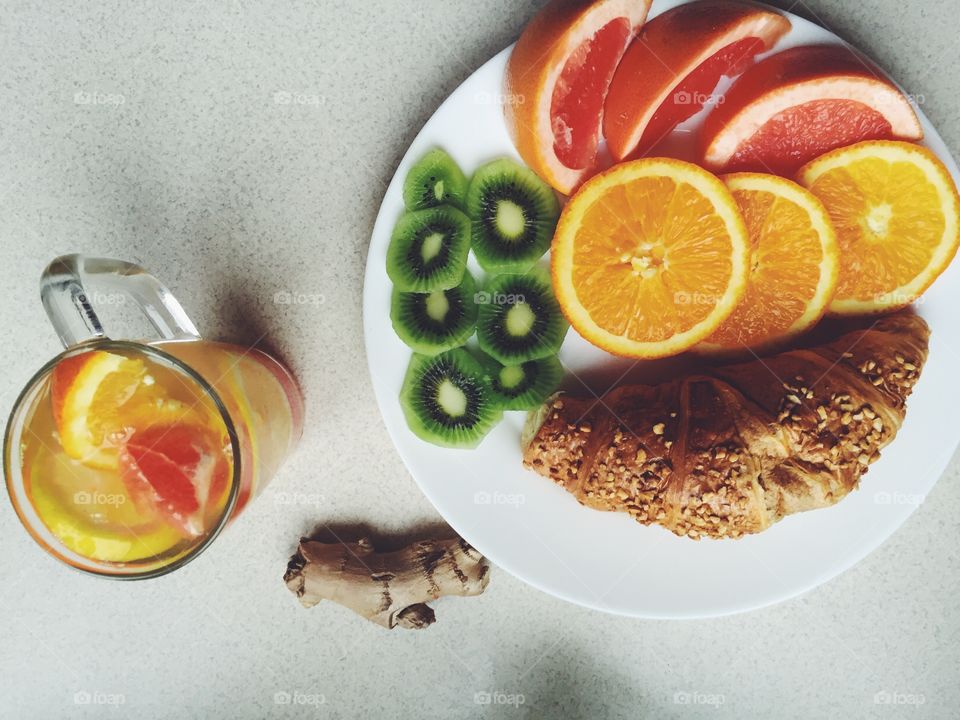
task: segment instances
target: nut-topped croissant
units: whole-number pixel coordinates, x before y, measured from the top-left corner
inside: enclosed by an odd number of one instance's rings
[[[855,488],[881,449],[892,441],[905,418],[905,403],[927,358],[929,331],[924,320],[906,311],[880,319],[870,328],[849,333],[827,344],[787,352],[752,362],[722,367],[655,386],[637,385],[617,388],[598,401],[558,395],[530,417],[524,439],[524,465],[560,484],[583,504],[599,510],[628,512],[642,524],[659,524],[681,536],[731,538],[763,531],[788,514],[834,505]]]

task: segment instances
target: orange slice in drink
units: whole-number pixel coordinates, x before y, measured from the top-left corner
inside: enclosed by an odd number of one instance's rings
[[[589,342],[616,355],[637,358],[655,358],[678,354],[710,336],[734,310],[746,290],[750,247],[747,230],[732,194],[719,179],[695,165],[672,159],[647,159],[621,164],[587,182],[565,207],[552,247],[552,274],[556,296],[571,325]]]
[[[705,351],[730,351],[767,349],[801,333],[815,325],[825,313],[836,289],[839,269],[839,251],[834,230],[824,206],[813,194],[793,182],[776,176],[745,173],[729,175],[722,178],[733,193],[747,225],[752,250],[749,279],[746,294],[734,312],[698,349]]]
[[[835,226],[841,253],[839,284],[830,312],[843,315],[883,312],[905,306],[919,298],[945,270],[956,255],[960,241],[960,201],[954,181],[946,167],[930,150],[910,143],[874,140],[826,154],[803,167],[799,174],[800,182],[823,202]]]
[[[920,140],[924,135],[916,113],[906,97],[883,73],[848,47],[836,45],[815,45],[792,48],[767,58],[744,72],[704,122],[701,139],[704,150],[704,165],[712,170],[729,172],[752,171],[792,176],[800,166],[826,152],[862,141],[883,139]]]
[[[570,194],[596,167],[604,102],[611,79],[625,51],[645,21],[652,0],[552,0],[527,26],[512,52],[506,71],[505,115],[508,127],[520,154],[528,166],[561,193]]]
[[[640,35],[624,56],[614,76],[604,108],[604,133],[612,155],[620,161],[636,151],[647,152],[678,125],[696,114],[710,101],[721,102],[710,97],[722,77],[736,77],[752,64],[755,56],[770,49],[791,27],[790,21],[779,13],[756,6],[723,0],[703,0],[678,6],[659,15],[645,25]]]
[[[133,427],[174,421],[192,414],[191,409],[182,402],[167,398],[156,385],[143,360],[105,351],[98,350],[84,353],[65,359],[54,370],[51,377],[51,394],[54,418],[62,447],[68,456],[93,468],[112,469],[117,467],[118,449]]]

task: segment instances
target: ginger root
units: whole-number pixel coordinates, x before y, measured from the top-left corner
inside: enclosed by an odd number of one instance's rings
[[[423,629],[435,621],[434,611],[425,603],[446,595],[473,596],[483,593],[489,579],[489,567],[482,555],[461,538],[418,542],[395,552],[377,553],[367,537],[356,542],[328,544],[302,537],[297,553],[290,559],[284,578],[287,587],[297,596],[304,607],[311,607],[323,600],[335,602],[388,629],[398,626],[409,629]]]

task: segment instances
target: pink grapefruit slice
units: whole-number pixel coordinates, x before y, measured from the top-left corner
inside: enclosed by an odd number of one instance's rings
[[[613,78],[605,105],[604,133],[612,155],[618,160],[647,152],[678,125],[696,114],[712,99],[711,95],[722,77],[736,77],[752,64],[755,56],[768,50],[791,29],[791,22],[781,14],[745,4],[715,0],[704,0],[683,5],[663,13],[647,23],[624,56]]]
[[[511,54],[506,73],[505,111],[508,128],[520,155],[533,170],[558,191],[568,195],[596,170],[604,103],[611,79],[625,51],[645,22],[651,0],[552,0],[528,25]]]
[[[708,116],[702,132],[703,161],[708,168],[718,172],[767,172],[791,177],[804,164],[832,150],[869,140],[921,140],[923,132],[917,115],[907,98],[881,71],[848,47],[839,45],[818,45],[793,48],[769,57],[744,73],[728,92],[725,101]]]

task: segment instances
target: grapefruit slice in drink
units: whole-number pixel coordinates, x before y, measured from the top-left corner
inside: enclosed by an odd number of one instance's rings
[[[730,89],[724,101],[706,119],[701,136],[704,165],[716,171],[756,171],[791,176],[804,164],[829,151],[867,140],[921,140],[923,132],[917,115],[907,98],[882,72],[848,47],[837,45],[817,45],[792,48],[767,58],[745,72]]]
[[[506,73],[505,111],[507,124],[518,151],[528,166],[558,191],[568,195],[596,170],[604,102],[610,82],[623,54],[646,20],[651,0],[552,0],[528,25],[511,54]]]
[[[156,512],[188,538],[199,537],[209,530],[208,524],[212,512],[223,509],[230,475],[230,463],[222,445],[214,432],[185,424],[168,426],[155,426],[134,434],[128,439],[120,453],[120,468],[126,487],[136,506],[147,512]]]
[[[790,21],[781,14],[751,5],[713,0],[705,0],[677,7],[652,19],[626,52],[614,76],[605,104],[604,131],[611,154],[619,161],[633,154],[647,152],[678,125],[699,112],[709,100],[721,78],[738,76],[752,63],[756,55],[767,51],[792,28]]]

